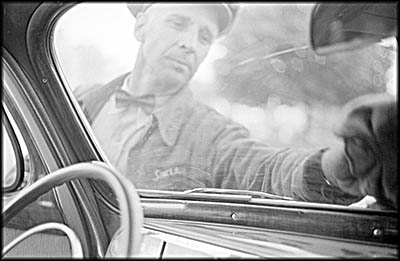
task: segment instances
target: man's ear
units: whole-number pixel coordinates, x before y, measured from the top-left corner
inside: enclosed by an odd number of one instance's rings
[[[147,15],[141,12],[137,14],[136,18],[136,22],[134,30],[134,34],[137,41],[142,42],[144,38],[144,26],[146,23],[147,19]]]

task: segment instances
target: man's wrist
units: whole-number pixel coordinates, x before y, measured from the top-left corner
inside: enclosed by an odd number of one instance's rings
[[[320,150],[309,158],[305,166],[303,177],[305,185],[310,188],[311,195],[315,198],[317,192],[320,198],[316,201],[327,203],[342,204],[348,205],[358,200],[360,196],[354,196],[343,191],[334,177],[335,173],[332,171],[340,171],[329,164],[333,164],[331,157],[336,160],[338,152],[330,148]],[[335,166],[340,166],[342,173],[349,170],[347,166],[342,166],[341,164]],[[336,148],[340,150],[340,147]],[[329,173],[325,173],[326,170]]]
[[[339,143],[329,148],[324,150],[321,159],[321,168],[325,178],[330,185],[337,187],[343,190],[347,183],[353,182],[353,176],[349,167],[349,163],[346,157],[344,147],[344,143]]]
[[[304,189],[308,191],[306,194],[309,200],[314,202],[329,203],[333,203],[333,201],[325,192],[327,187],[334,187],[331,182],[327,179],[323,173],[322,166],[321,164],[323,155],[327,149],[321,149],[309,157],[304,167],[303,178],[303,183]]]

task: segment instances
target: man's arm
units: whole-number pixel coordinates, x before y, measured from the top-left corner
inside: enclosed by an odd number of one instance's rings
[[[236,188],[263,191],[307,201],[342,204],[351,204],[367,195],[375,196],[379,204],[397,208],[397,115],[396,104],[391,98],[375,96],[377,98],[366,97],[357,99],[349,103],[342,112],[343,119],[335,130],[335,134],[342,139],[343,143],[328,149],[318,150],[275,149],[259,143],[248,138],[248,134],[245,129],[234,123],[227,124],[218,134],[212,154],[214,181],[214,187]]]
[[[267,192],[278,195],[290,197],[298,200],[323,203],[350,204],[361,199],[361,196],[353,196],[344,192],[340,189],[327,181],[322,171],[321,162],[321,158],[325,150],[290,149],[289,148],[281,149],[273,148],[249,138],[248,132],[242,127],[234,123],[229,123],[220,132],[217,138],[211,154],[214,177],[213,187],[244,189]]]

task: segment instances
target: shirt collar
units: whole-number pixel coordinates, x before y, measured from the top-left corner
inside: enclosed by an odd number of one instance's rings
[[[110,107],[109,112],[110,114],[119,113],[125,110],[122,108],[117,108],[116,105],[116,97],[115,93],[109,98],[112,98],[108,101],[110,101]],[[116,90],[120,90],[119,89],[126,91],[126,92],[131,93],[129,88],[128,85],[129,75],[131,74],[127,74],[123,79],[122,84],[119,86],[118,86]]]
[[[158,122],[159,129],[162,137],[165,143],[169,146],[175,145],[177,138],[180,133],[182,126],[187,118],[194,104],[194,100],[193,95],[191,91],[188,86],[184,86],[182,89],[173,95],[168,97],[156,97],[156,107],[153,113]],[[129,82],[130,74],[128,73],[124,79],[121,87],[120,88],[131,93],[129,86]]]

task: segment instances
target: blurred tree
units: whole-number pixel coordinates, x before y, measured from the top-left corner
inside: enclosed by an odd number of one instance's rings
[[[221,42],[228,48],[229,52],[225,58],[216,61],[217,77],[221,93],[231,101],[254,105],[265,103],[270,95],[278,95],[287,103],[301,101],[311,104],[321,102],[334,105],[342,105],[349,100],[360,95],[373,92],[386,92],[384,74],[390,66],[391,62],[383,46],[375,45],[352,51],[338,53],[323,57],[317,55],[311,50],[303,47],[308,45],[309,19],[312,5],[308,4],[299,5],[291,4],[259,4],[244,6],[238,20],[237,25],[231,35]]]

